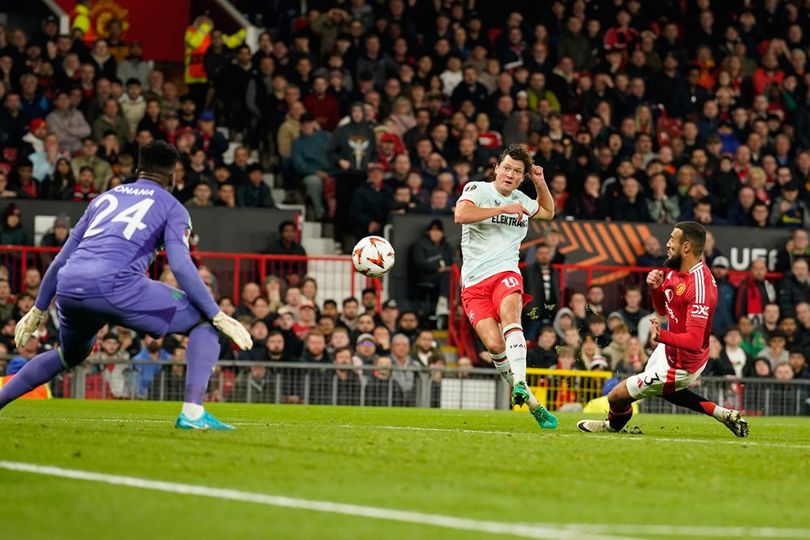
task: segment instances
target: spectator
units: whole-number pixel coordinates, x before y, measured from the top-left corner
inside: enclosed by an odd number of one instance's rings
[[[62,247],[68,239],[69,231],[69,218],[66,216],[59,216],[54,221],[53,228],[43,236],[39,244],[44,247]]]
[[[810,260],[810,237],[805,229],[794,229],[791,233],[791,237],[786,243],[783,249],[778,252],[774,272],[785,273],[789,272],[793,261],[798,258],[802,258]]]
[[[237,193],[237,206],[242,207],[250,207],[275,209],[276,207],[270,189],[263,179],[264,172],[260,164],[253,164],[247,167],[248,178],[246,183],[241,184],[238,188]]]
[[[613,205],[609,217],[615,221],[624,221],[647,222],[651,221],[649,212],[646,201],[643,200],[638,181],[634,178],[629,178],[624,181],[622,189],[622,194]]]
[[[440,300],[443,304],[443,314],[447,314],[447,299],[449,294],[450,272],[453,261],[452,249],[444,235],[444,228],[440,219],[431,221],[424,236],[415,242],[410,248],[409,261],[411,268],[409,273],[413,278],[413,298],[423,303],[422,309],[429,314],[437,313],[437,304]]]
[[[738,318],[744,316],[761,320],[764,307],[767,303],[776,301],[777,297],[776,290],[771,282],[766,278],[767,274],[767,267],[764,259],[755,259],[751,264],[749,276],[741,283],[737,292],[737,297],[735,307],[735,317]]]
[[[83,166],[80,170],[77,182],[75,183],[71,199],[74,202],[89,202],[99,195],[99,190],[96,189],[94,180],[93,169],[88,166]]]
[[[16,204],[10,203],[5,209],[3,213],[2,225],[0,228],[0,245],[29,245],[27,234],[22,226],[21,217],[21,211]]]
[[[150,335],[146,335],[143,341],[143,346],[140,352],[131,359],[136,362],[134,369],[137,373],[136,397],[141,399],[155,398],[149,395],[149,390],[155,375],[160,371],[161,367],[160,362],[165,362],[171,360],[171,354],[162,348],[163,342],[163,338],[154,338]]]
[[[728,328],[734,325],[735,320],[734,316],[734,312],[736,288],[728,281],[729,267],[729,263],[727,257],[719,256],[713,260],[711,269],[717,285],[717,303],[714,318],[712,322],[712,327],[714,331],[722,334]]]
[[[390,190],[384,183],[384,172],[381,164],[375,162],[368,165],[368,179],[367,184],[357,189],[353,195],[350,210],[353,227],[353,232],[356,238],[359,239],[370,234],[380,234],[387,220],[388,208],[388,201],[392,198]]]
[[[791,350],[789,356],[788,363],[793,371],[793,379],[810,379],[810,370],[807,364],[805,353],[800,350]]]
[[[386,356],[380,356],[375,363],[375,370],[373,371],[366,390],[366,403],[370,406],[402,406],[405,402],[401,387],[398,383],[394,382],[392,375],[392,367],[393,363],[390,357]]]
[[[781,196],[775,198],[773,202],[769,222],[771,226],[775,226],[791,228],[802,228],[807,226],[810,221],[809,210],[805,202],[799,199],[799,184],[795,181],[790,181],[782,187],[782,191]]]
[[[330,144],[330,135],[325,131],[319,129],[319,124],[313,116],[307,113],[301,117],[301,135],[292,143],[292,167],[295,174],[303,178],[304,189],[308,200],[313,205],[316,221],[321,221],[326,215],[323,195],[325,182],[335,173],[335,169],[323,150]]]
[[[346,328],[352,331],[355,329],[359,315],[359,304],[356,298],[352,297],[346,297],[342,303],[342,308],[337,324]]]
[[[271,403],[275,402],[275,386],[273,383],[272,375],[266,365],[252,365],[246,372],[242,371],[234,384],[233,397],[235,401],[251,403]]]
[[[81,111],[71,106],[68,92],[61,90],[58,91],[54,100],[54,110],[46,118],[48,129],[57,136],[59,143],[59,151],[76,154],[82,147],[82,139],[91,134],[91,129]]]
[[[142,48],[139,41],[133,41],[128,48],[126,57],[119,61],[117,67],[117,79],[124,81],[134,79],[139,81],[141,85],[146,85],[150,74],[152,72],[154,64],[152,60],[144,60]]]
[[[615,328],[612,332],[613,341],[608,346],[603,349],[602,353],[610,362],[611,370],[616,370],[616,368],[624,358],[631,335],[627,326],[622,323]]]
[[[126,81],[126,91],[119,100],[123,117],[126,119],[129,130],[127,137],[128,140],[134,138],[138,125],[146,112],[146,101],[143,97],[141,84],[139,80],[134,78]]]
[[[664,260],[665,258],[662,252],[659,240],[654,235],[649,235],[643,241],[644,253],[637,258],[636,262],[636,266],[644,267],[657,268],[663,266]]]
[[[647,316],[651,312],[641,307],[642,295],[641,288],[636,285],[628,285],[625,290],[624,298],[625,302],[625,307],[617,311],[621,316],[631,335],[638,336],[638,325],[641,319]]]
[[[304,351],[299,359],[299,362],[308,363],[331,364],[333,360],[331,356],[326,349],[326,343],[323,335],[318,330],[313,330],[306,336],[305,347]]]
[[[784,335],[778,332],[774,332],[768,339],[768,345],[758,352],[758,358],[764,358],[768,360],[772,369],[775,369],[777,365],[788,361],[789,357],[789,353],[786,347],[786,339]]]
[[[184,204],[188,208],[198,208],[213,207],[211,187],[206,182],[200,182],[195,185],[193,189],[193,197]]]
[[[115,133],[116,137],[119,142],[124,142],[130,140],[130,128],[126,118],[121,113],[119,105],[115,98],[111,97],[105,100],[101,113],[94,121],[92,127],[92,135],[95,140],[100,143],[105,134],[109,131]]]
[[[418,334],[418,336],[411,349],[410,356],[420,362],[423,366],[427,367],[438,361],[444,362],[445,357],[434,340],[432,332],[428,330],[421,330]]]
[[[302,257],[307,257],[307,252],[297,239],[298,233],[296,225],[291,221],[283,221],[279,226],[277,239],[270,243],[264,252],[273,255],[282,255]],[[307,274],[307,261],[303,260],[289,262],[287,268],[288,273],[287,277],[289,282],[291,274],[297,276],[290,282],[296,282]]]
[[[355,366],[370,365],[374,365],[378,357],[376,353],[377,343],[373,335],[368,333],[362,333],[357,338],[355,345],[355,353],[353,358],[353,362]]]
[[[413,369],[422,365],[409,354],[410,342],[407,336],[401,334],[397,334],[392,337],[391,344],[391,357],[395,369],[392,376],[394,381],[401,391],[404,398],[404,406],[413,406],[416,404],[417,392],[417,384],[421,377],[421,373],[417,374]]]
[[[779,304],[782,315],[791,317],[795,316],[795,306],[800,303],[810,302],[810,272],[808,272],[808,260],[798,258],[793,261],[791,268],[791,272],[783,278],[780,284],[779,295]]]
[[[375,139],[373,131],[370,125],[366,120],[362,103],[353,103],[350,109],[349,122],[337,128],[333,134],[330,144],[327,148],[327,154],[332,163],[336,165],[339,171],[336,176],[337,190],[336,210],[334,227],[335,241],[342,242],[350,224],[350,209],[353,199],[354,191],[361,186],[366,177],[365,173],[371,156],[376,155]]]

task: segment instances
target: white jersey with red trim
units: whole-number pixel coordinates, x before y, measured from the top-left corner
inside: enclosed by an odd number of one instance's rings
[[[519,272],[519,248],[528,231],[529,217],[524,214],[519,218],[515,215],[503,214],[475,223],[462,225],[462,234],[461,243],[463,262],[461,273],[462,283],[464,288],[473,285],[501,272],[510,271]],[[492,208],[518,202],[533,216],[539,209],[539,203],[517,189],[508,197],[502,195],[494,188],[494,182],[477,181],[467,183],[457,204],[473,204],[481,208]]]
[[[700,261],[685,273],[672,270],[667,271],[663,284],[652,292],[653,302],[659,314],[666,315],[668,319],[668,330],[662,330],[660,342],[665,344],[667,360],[673,368],[686,370],[691,373],[695,372],[709,360],[709,340],[717,299],[717,287],[713,276],[704,262]]]

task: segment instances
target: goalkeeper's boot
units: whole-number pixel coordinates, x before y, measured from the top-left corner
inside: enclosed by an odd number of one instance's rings
[[[212,430],[235,430],[235,427],[220,421],[206,411],[201,417],[195,420],[191,420],[183,413],[180,414],[176,422],[175,427],[181,429]]]
[[[512,404],[518,406],[522,406],[528,402],[531,396],[531,392],[525,382],[519,381],[514,385],[511,396]]]
[[[730,410],[728,413],[724,414],[724,417],[721,421],[734,435],[740,438],[746,438],[749,434],[749,426],[746,420],[742,418],[742,412],[735,410]]]
[[[555,429],[558,425],[558,419],[553,415],[542,405],[538,404],[537,406],[531,413],[541,429]]]

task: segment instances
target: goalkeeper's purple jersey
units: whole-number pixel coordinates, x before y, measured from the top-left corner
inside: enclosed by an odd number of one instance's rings
[[[191,223],[188,211],[167,191],[154,181],[140,179],[133,183],[117,186],[93,200],[71,233],[69,239],[47,273],[37,303],[40,308],[46,307],[55,293],[61,296],[80,298],[105,297],[113,301],[142,293],[138,284],[142,280],[157,250],[165,246],[169,262],[181,288],[187,293],[191,302],[211,319],[219,309],[198,274],[190,258],[188,241],[191,233]],[[54,276],[54,266],[58,273]]]

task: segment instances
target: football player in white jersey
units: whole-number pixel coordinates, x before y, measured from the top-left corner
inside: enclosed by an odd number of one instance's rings
[[[542,406],[530,391],[526,383],[526,343],[521,324],[521,309],[531,298],[523,292],[522,277],[518,266],[520,245],[527,234],[529,219],[551,220],[554,216],[554,200],[545,181],[542,168],[533,164],[532,156],[521,145],[510,145],[500,155],[495,170],[495,180],[491,182],[471,182],[466,185],[455,209],[455,222],[462,225],[462,303],[469,320],[490,354],[499,374],[512,386],[512,402],[518,405],[527,404],[540,427],[554,429],[558,420]],[[534,182],[538,196],[535,201],[517,189],[527,176]]]

